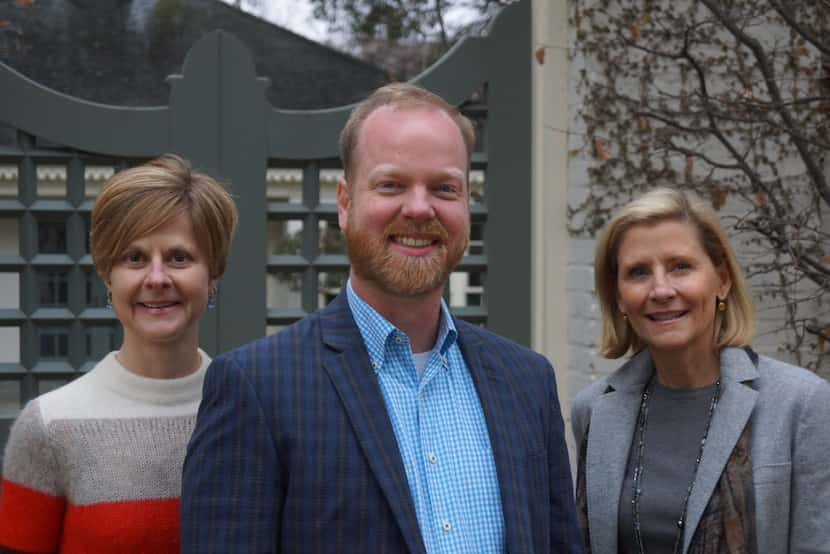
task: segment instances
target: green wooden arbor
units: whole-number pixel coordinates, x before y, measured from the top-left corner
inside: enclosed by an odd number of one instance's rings
[[[180,75],[169,76],[170,96],[167,106],[134,108],[95,104],[54,92],[0,64],[0,124],[16,130],[16,145],[0,148],[0,166],[17,167],[17,193],[0,199],[0,229],[16,229],[18,250],[0,255],[0,274],[19,279],[19,302],[0,308],[0,348],[10,348],[8,341],[19,340],[19,354],[7,351],[0,366],[0,438],[2,442],[17,411],[30,398],[78,375],[120,343],[120,330],[112,312],[105,307],[103,285],[95,274],[88,251],[89,215],[94,198],[85,179],[89,166],[108,166],[117,170],[170,151],[190,159],[194,166],[229,183],[240,212],[240,225],[220,291],[217,309],[207,312],[201,324],[201,344],[212,355],[264,335],[266,326],[285,325],[320,307],[321,276],[347,272],[348,261],[343,254],[328,251],[320,235],[336,229],[336,206],[321,201],[320,170],[339,167],[337,139],[351,106],[311,111],[283,111],[266,104],[268,80],[257,76],[246,48],[232,35],[219,31],[203,37],[189,52]],[[465,39],[415,81],[463,108],[479,125],[479,142],[472,166],[485,173],[486,189],[482,200],[472,204],[473,226],[483,233],[482,248],[465,256],[459,270],[486,277],[482,304],[453,308],[456,313],[526,345],[530,343],[531,153],[531,0],[523,0],[504,9],[485,36]],[[265,173],[276,167],[302,170],[301,203],[267,198]],[[292,252],[268,253],[268,222],[288,222],[302,228],[299,247]],[[298,306],[267,305],[266,274],[290,275],[301,299]],[[63,167],[66,175],[66,193],[59,198],[39,195],[38,167]]]

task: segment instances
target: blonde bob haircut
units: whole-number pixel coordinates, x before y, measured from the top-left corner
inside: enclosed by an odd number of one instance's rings
[[[107,284],[112,267],[125,253],[132,242],[164,226],[184,213],[189,217],[196,240],[206,257],[211,279],[217,279],[223,274],[230,245],[238,220],[236,207],[230,195],[216,180],[205,174],[193,170],[187,160],[172,154],[166,154],[156,159],[113,175],[104,185],[92,209],[90,236],[90,249],[96,271]]]
[[[629,352],[635,353],[645,347],[618,309],[617,295],[618,249],[626,232],[632,227],[638,225],[653,225],[666,221],[678,221],[688,223],[696,229],[701,245],[716,268],[721,269],[725,268],[731,281],[731,286],[725,300],[727,307],[724,312],[717,311],[717,299],[712,298],[712,309],[716,310],[715,327],[715,345],[717,351],[726,346],[749,346],[754,334],[754,308],[743,274],[716,213],[699,199],[693,198],[678,190],[658,187],[626,205],[606,225],[596,245],[594,264],[595,276],[595,287],[599,300],[602,313],[602,330],[600,352],[606,358],[618,358]]]
[[[379,88],[373,92],[352,111],[340,135],[339,144],[341,160],[343,165],[345,178],[348,183],[354,171],[355,156],[360,130],[369,115],[379,108],[387,105],[397,108],[432,108],[446,113],[458,127],[466,147],[468,162],[471,157],[475,142],[475,134],[473,123],[455,107],[446,102],[443,98],[421,87],[407,83],[392,83]]]

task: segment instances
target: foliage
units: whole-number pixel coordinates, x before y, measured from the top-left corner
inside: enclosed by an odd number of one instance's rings
[[[830,149],[830,81],[830,0],[571,0],[570,15],[574,38],[573,60],[579,71],[577,96],[582,102],[578,124],[585,132],[579,150],[591,156],[587,198],[569,207],[573,234],[592,236],[617,207],[656,185],[680,186],[710,200],[727,224],[752,285],[766,305],[777,303],[784,307],[785,348],[802,364],[827,370],[830,354],[830,189],[826,171]]]
[[[346,35],[349,49],[359,57],[383,67],[394,79],[407,79],[424,70],[450,48],[455,41],[472,30],[481,26],[495,14],[503,0],[397,0],[391,1],[369,0],[310,0],[317,18],[327,23],[331,33]],[[449,16],[452,11],[461,9],[480,15],[465,23],[454,22]]]
[[[23,22],[30,17],[29,10],[34,0],[15,0],[14,6],[16,10],[10,11],[7,18],[0,17],[0,60],[4,60],[24,47],[26,40],[23,31]]]
[[[169,54],[178,38],[178,32],[184,19],[193,15],[186,2],[182,0],[157,0],[151,11],[150,18],[151,23],[149,27],[148,38],[148,54],[150,59],[158,63],[164,60]]]
[[[243,9],[255,13],[260,13],[263,8],[263,0],[233,0],[232,5],[238,9],[242,10]]]

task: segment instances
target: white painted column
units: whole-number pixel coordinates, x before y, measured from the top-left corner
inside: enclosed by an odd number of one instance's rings
[[[532,266],[531,272],[533,312],[532,337],[533,348],[547,356],[555,367],[560,401],[567,421],[569,392],[568,383],[568,307],[567,284],[568,248],[567,222],[568,174],[568,46],[567,0],[533,0],[533,50],[532,54],[533,126],[532,146],[533,150]]]

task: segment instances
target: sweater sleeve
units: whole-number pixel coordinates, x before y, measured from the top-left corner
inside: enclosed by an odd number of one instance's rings
[[[0,494],[0,545],[16,550],[35,552],[56,552],[58,547],[66,502],[62,490],[59,463],[44,423],[38,399],[28,403],[12,426],[4,455],[2,487]]]

